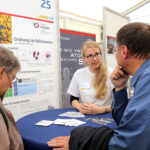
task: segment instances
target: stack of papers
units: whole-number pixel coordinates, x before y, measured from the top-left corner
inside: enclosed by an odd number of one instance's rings
[[[57,119],[52,123],[55,124],[59,125],[72,126],[77,126],[87,123],[76,119]]]
[[[52,124],[54,122],[52,121],[46,120],[42,120],[40,121],[34,125],[43,126],[48,126]]]
[[[68,112],[70,111],[66,112],[61,114],[59,114],[59,116],[70,117],[74,118],[85,117],[85,115],[79,112]]]
[[[42,126],[48,126],[52,124],[62,125],[67,126],[78,126],[86,123],[86,122],[75,119],[57,119],[53,121],[47,120],[42,120],[36,123],[35,125]],[[60,114],[59,115],[59,116],[68,117],[76,118],[85,117],[85,115],[79,112],[71,112],[70,111]]]
[[[53,121],[47,120],[42,120],[36,123],[35,125],[42,126],[48,126],[52,124],[62,125],[67,126],[78,126],[86,123],[86,122],[75,119],[57,119]]]

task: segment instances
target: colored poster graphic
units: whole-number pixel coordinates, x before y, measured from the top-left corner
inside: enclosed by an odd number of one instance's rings
[[[19,96],[23,96],[28,95],[37,94],[37,81],[33,78],[34,79],[30,78],[26,78],[24,79],[19,79],[15,82],[13,84],[13,88],[8,89],[8,90],[5,95],[5,97]]]
[[[11,16],[5,15],[0,14],[0,43],[3,44],[11,44],[12,42],[12,27]]]
[[[21,69],[17,76],[18,80],[12,84],[12,88],[7,91],[4,98],[3,103],[13,114],[16,120],[22,117],[31,113],[48,109],[52,106],[57,108],[60,107],[60,95],[58,73],[60,68],[58,67],[60,62],[58,60],[59,53],[58,49],[59,44],[58,37],[58,18],[57,13],[58,9],[57,4],[58,1],[40,0],[34,0],[30,1],[22,0],[23,1],[15,0],[11,1],[5,0],[0,7],[1,7],[0,18],[0,44],[14,52],[14,53],[18,58],[21,64]]]
[[[85,41],[90,39],[95,41],[96,39],[96,35],[92,34],[91,34],[80,32],[68,30],[64,30],[62,29],[60,30],[61,36],[61,62],[62,86],[62,92],[63,106],[64,108],[71,107],[70,102],[70,96],[67,92],[67,90],[69,86],[71,80],[75,71],[80,68],[84,66],[83,61],[81,57],[81,49],[82,45]]]
[[[107,54],[114,54],[115,52],[115,46],[114,48],[115,44],[115,37],[107,36]]]

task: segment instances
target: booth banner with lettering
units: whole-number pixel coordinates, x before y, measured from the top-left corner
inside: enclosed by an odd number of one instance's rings
[[[66,30],[62,29],[60,30],[61,36],[60,35],[61,43],[61,57],[62,81],[62,91],[63,107],[71,107],[70,102],[70,97],[68,93],[67,95],[67,90],[74,73],[76,70],[84,66],[83,61],[81,55],[81,48],[83,43],[88,40],[96,40],[96,35],[94,34],[85,33],[76,31]]]
[[[58,37],[59,33],[58,26],[58,18],[57,13],[58,9],[57,4],[58,0],[54,1],[50,0],[11,0],[6,0],[1,3],[0,8],[0,45],[6,47],[12,51],[18,58],[21,64],[21,70],[17,75],[18,81],[14,83],[12,88],[8,89],[3,102],[6,107],[10,109],[14,116],[16,120],[25,115],[35,112],[48,109],[50,105],[54,107],[59,107],[59,103],[60,97],[58,85],[59,78],[58,75],[59,69],[58,48],[59,44]]]

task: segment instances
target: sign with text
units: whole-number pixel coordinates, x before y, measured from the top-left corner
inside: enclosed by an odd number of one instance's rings
[[[12,51],[18,58],[21,64],[21,70],[17,75],[18,81],[13,84],[12,88],[7,91],[3,102],[6,107],[12,112],[16,120],[25,115],[35,112],[48,109],[51,106],[56,107],[60,107],[60,103],[59,74],[58,76],[60,61],[60,54],[58,54],[59,42],[60,42],[58,37],[59,33],[58,24],[58,0],[53,1],[49,0],[31,0],[33,1],[25,0],[17,0],[9,1],[11,0],[6,0],[1,3],[0,8],[0,45],[6,47]]]
[[[71,80],[75,71],[80,68],[84,66],[83,61],[81,55],[81,48],[83,43],[88,40],[96,40],[96,35],[94,34],[85,33],[76,31],[67,30],[61,29],[60,32],[61,37],[60,35],[61,43],[61,60],[62,78],[62,91],[63,107],[71,107],[70,102],[70,96],[71,95],[67,94],[67,90],[69,86]]]

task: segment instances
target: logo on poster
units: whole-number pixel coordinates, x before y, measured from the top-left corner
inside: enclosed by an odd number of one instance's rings
[[[50,26],[49,26],[45,24],[39,24],[38,22],[34,22],[36,23],[33,23],[33,25],[35,29],[39,29],[49,31],[51,30]]]
[[[36,29],[39,28],[39,23],[37,22],[36,21],[33,25]]]

